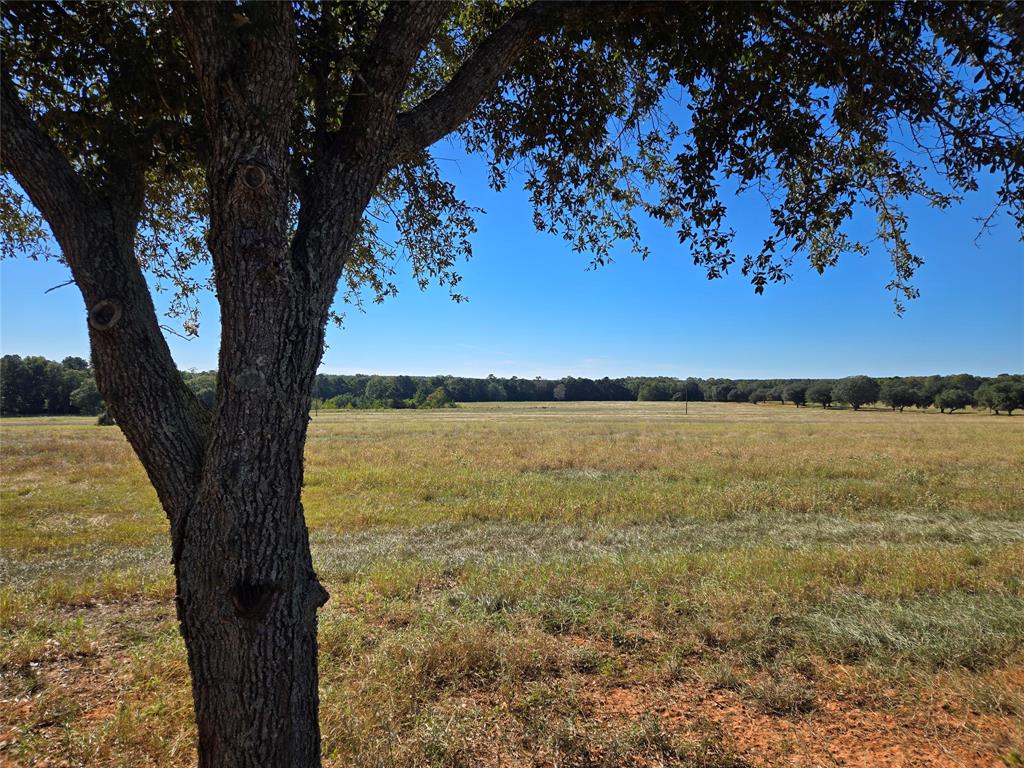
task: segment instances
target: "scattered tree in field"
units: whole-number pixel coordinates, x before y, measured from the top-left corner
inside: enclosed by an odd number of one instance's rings
[[[797,407],[804,406],[807,401],[807,397],[808,385],[803,382],[797,382],[786,386],[783,393],[784,399],[790,401]]]
[[[914,196],[945,208],[984,171],[996,175],[997,202],[1024,223],[1019,9],[1015,3],[785,4],[602,3],[128,3],[9,3],[4,8],[3,130],[0,134],[3,185],[4,253],[39,253],[50,230],[86,303],[96,385],[144,467],[170,520],[179,619],[190,662],[200,765],[318,766],[316,610],[328,597],[313,571],[300,497],[309,401],[337,288],[349,297],[393,295],[393,265],[404,258],[421,287],[435,279],[459,298],[456,261],[469,255],[475,208],[458,198],[429,147],[448,136],[486,158],[496,189],[523,168],[536,223],[602,265],[617,242],[646,256],[638,220],[645,213],[674,228],[694,260],[714,279],[736,264],[757,290],[787,279],[795,253],[822,272],[844,253],[868,251],[846,228],[858,200],[878,220],[877,237],[892,261],[896,306],[917,294],[910,281],[921,260],[908,247],[903,201]],[[174,367],[145,279],[144,269],[175,280],[186,331],[195,331],[193,266],[210,260],[222,321],[216,403],[207,409]],[[753,252],[736,252],[719,189],[722,177],[773,190],[768,232]],[[688,96],[683,120],[665,109],[680,91]],[[890,129],[915,146],[905,157],[893,150]],[[377,235],[381,218],[394,226],[397,243]]]
[[[981,386],[974,394],[975,402],[976,407],[985,408],[999,416],[1000,411],[1007,410],[1003,407],[996,407],[1003,405],[992,386],[992,381]],[[1009,414],[1012,415],[1012,409]]]
[[[901,380],[895,379],[882,382],[878,399],[893,410],[903,411],[907,407],[914,406],[920,402],[921,396],[919,389]]]
[[[973,404],[973,398],[970,393],[961,387],[950,387],[939,393],[934,399],[934,405],[943,413],[948,410],[951,413],[957,410],[965,408]]]
[[[975,398],[977,405],[987,408],[996,413],[1005,412],[1011,416],[1014,410],[1024,409],[1024,378],[1008,376],[1001,376],[984,384],[975,393]]]
[[[833,401],[832,391],[835,383],[827,380],[820,380],[813,383],[808,386],[806,393],[807,400],[811,402],[820,404],[824,408],[829,408]]]
[[[757,404],[765,402],[769,399],[769,390],[762,388],[757,388],[748,394],[748,400],[750,403]]]
[[[943,377],[946,388],[950,387],[962,389],[971,395],[985,382],[983,378],[967,373],[961,373]]]
[[[925,378],[920,383],[918,387],[919,398],[914,405],[919,408],[924,409],[932,407],[935,397],[948,386],[945,380],[942,376],[933,375]]]
[[[880,385],[875,379],[865,376],[853,376],[839,380],[833,388],[832,393],[835,400],[849,404],[854,410],[858,410],[861,406],[875,402],[879,399]]]

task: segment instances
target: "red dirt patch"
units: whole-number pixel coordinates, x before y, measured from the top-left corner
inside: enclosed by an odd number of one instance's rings
[[[670,731],[709,721],[722,730],[738,754],[758,766],[873,768],[1006,768],[1001,757],[1020,747],[1024,725],[1009,716],[975,715],[966,720],[938,702],[921,701],[913,709],[901,705],[877,710],[840,699],[818,699],[816,708],[810,714],[790,716],[766,715],[741,694],[730,691],[711,690],[703,683],[685,682],[666,687],[640,685],[589,691],[588,695],[597,721],[632,720],[647,714],[658,714]],[[1006,682],[1021,680],[1022,669],[1013,669],[1007,673]]]

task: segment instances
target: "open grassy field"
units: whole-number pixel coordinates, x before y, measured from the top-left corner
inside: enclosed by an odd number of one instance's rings
[[[322,728],[327,766],[374,766],[1021,766],[1024,752],[1024,418],[711,404],[641,403],[468,405],[447,411],[323,412],[311,422],[304,498],[318,571],[333,597],[320,614]],[[175,624],[167,526],[143,471],[118,431],[75,418],[1,421],[2,477],[0,544],[0,765],[177,766],[194,762],[187,665]]]

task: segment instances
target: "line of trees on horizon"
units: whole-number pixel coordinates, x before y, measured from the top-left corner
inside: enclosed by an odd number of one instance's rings
[[[951,375],[892,377],[851,376],[839,379],[755,379],[644,377],[601,378],[565,377],[558,379],[502,377],[471,378],[448,375],[427,376],[352,374],[317,374],[311,396],[312,409],[377,408],[446,408],[459,402],[673,401],[755,403],[776,402],[798,406],[815,405],[828,408],[841,403],[855,410],[880,402],[893,410],[937,408],[945,413],[972,407],[1007,414],[1024,408],[1024,374],[1003,374],[992,378],[963,373]],[[38,356],[5,355],[0,360],[0,412],[4,415],[102,414],[105,409],[88,361],[80,357],[65,357],[60,363]],[[216,399],[216,371],[183,371],[183,377],[204,404],[212,408]]]

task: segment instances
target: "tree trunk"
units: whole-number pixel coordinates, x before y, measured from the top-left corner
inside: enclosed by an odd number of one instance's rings
[[[263,259],[239,258],[232,278],[218,277],[218,291],[224,311],[216,419],[194,505],[187,512],[176,547],[177,610],[189,657],[199,738],[199,765],[229,768],[305,768],[320,765],[316,625],[316,611],[328,598],[314,573],[300,497],[303,477],[303,452],[307,430],[309,397],[322,346],[323,319],[298,293],[272,290],[246,274],[249,268],[260,269]]]
[[[242,485],[225,478],[235,488],[223,498],[209,497],[199,502],[193,515],[205,523],[191,526],[176,572],[178,617],[188,652],[197,725],[199,767],[308,768],[320,766],[320,736],[317,717],[318,699],[316,612],[327,596],[313,574],[308,540],[300,503],[290,489],[261,488],[258,500],[243,499]],[[283,524],[269,536],[248,536],[240,519],[278,516]]]
[[[51,226],[86,301],[97,386],[148,473],[170,520],[178,616],[188,653],[199,738],[200,767],[311,768],[320,764],[315,610],[328,599],[314,572],[300,497],[309,400],[322,349],[327,316],[346,259],[358,235],[363,211],[388,168],[451,131],[499,80],[502,66],[485,68],[483,77],[466,76],[453,95],[445,88],[421,110],[408,113],[400,132],[399,116],[410,73],[448,8],[444,3],[389,3],[373,40],[359,55],[358,89],[346,100],[338,131],[329,132],[323,120],[307,165],[299,162],[291,132],[298,113],[300,59],[290,3],[250,3],[242,11],[230,4],[181,2],[173,8],[199,88],[207,139],[203,147],[209,206],[208,242],[222,319],[215,414],[203,407],[182,379],[167,348],[134,248],[145,197],[146,165],[109,157],[98,187],[78,173],[23,106],[12,84],[3,81],[2,159]],[[544,13],[508,25],[494,50],[473,56],[509,65],[537,34]]]
[[[327,312],[334,289],[316,265],[294,251],[289,215],[291,198],[289,134],[296,93],[297,66],[290,4],[256,3],[247,8],[245,35],[226,25],[231,17],[219,4],[187,3],[175,8],[202,95],[212,148],[206,171],[210,205],[208,239],[221,315],[216,411],[193,504],[184,514],[175,543],[178,615],[189,658],[198,731],[199,765],[205,768],[311,768],[320,765],[316,629],[316,610],[328,597],[314,574],[300,497],[310,393],[321,354]],[[340,237],[334,244],[341,255],[349,244]]]

